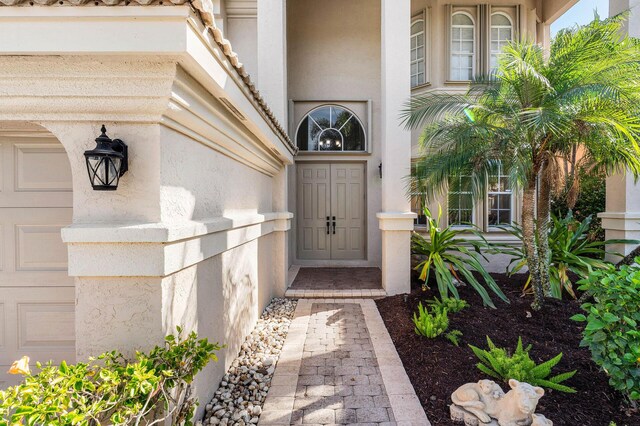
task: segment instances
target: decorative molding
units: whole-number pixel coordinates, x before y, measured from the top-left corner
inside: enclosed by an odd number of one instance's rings
[[[90,7],[95,5],[118,6],[127,6],[133,3],[138,6],[158,5],[169,6],[190,4],[197,12],[202,22],[210,33],[247,89],[260,110],[279,136],[291,149],[295,153],[297,149],[289,137],[286,131],[279,122],[256,87],[228,40],[224,38],[222,30],[215,25],[215,12],[212,0],[171,0],[167,1],[159,0],[65,0],[0,0],[0,6],[15,6],[32,7],[49,6],[53,7],[78,6],[85,6]]]
[[[164,224],[100,225],[73,225],[63,229],[62,235],[69,248],[69,276],[111,277],[126,276],[165,277],[227,251],[275,232],[289,231],[292,214],[288,212],[274,212],[251,216],[234,218],[218,218],[202,222],[191,222],[182,225],[168,226]],[[122,249],[114,251],[114,244],[120,244]],[[108,265],[98,260],[109,258]],[[133,263],[132,259],[142,259]]]
[[[177,73],[167,111],[161,121],[163,125],[187,136],[227,156],[267,175],[274,176],[280,169],[280,160],[240,123],[238,123],[239,118],[222,106],[220,101],[211,95],[186,73],[179,69]]]

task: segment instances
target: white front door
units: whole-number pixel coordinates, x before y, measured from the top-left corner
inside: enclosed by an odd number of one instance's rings
[[[297,236],[298,258],[306,260],[359,260],[365,258],[365,198],[364,163],[297,163],[297,205],[298,227]]]
[[[60,360],[75,361],[74,287],[73,280],[67,275],[67,251],[60,234],[61,228],[72,222],[72,191],[70,166],[63,146],[51,134],[34,132],[0,130],[0,389],[16,383],[22,377],[5,374],[12,362],[25,355],[31,358],[33,367],[36,361]]]

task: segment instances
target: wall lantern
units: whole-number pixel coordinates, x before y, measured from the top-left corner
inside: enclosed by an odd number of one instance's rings
[[[102,124],[101,131],[101,135],[95,139],[96,143],[96,147],[92,150],[85,151],[85,155],[87,167],[91,184],[94,190],[105,191],[117,189],[120,177],[125,174],[128,169],[128,154],[127,145],[120,139],[110,139],[106,134],[106,127]]]

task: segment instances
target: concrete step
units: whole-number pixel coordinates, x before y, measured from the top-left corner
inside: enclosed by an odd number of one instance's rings
[[[333,299],[352,299],[357,298],[368,299],[386,297],[386,292],[382,289],[364,289],[360,290],[356,289],[352,290],[327,290],[305,289],[290,289],[292,288],[286,290],[285,297],[290,298],[311,298],[318,299],[316,298]]]

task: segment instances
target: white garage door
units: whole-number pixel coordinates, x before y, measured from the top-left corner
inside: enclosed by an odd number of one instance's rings
[[[0,128],[0,389],[13,384],[20,378],[7,375],[6,371],[14,360],[27,354],[33,361],[62,360],[75,361],[74,305],[74,293],[73,280],[67,276],[67,250],[61,239],[61,228],[71,223],[72,215],[71,173],[67,156],[63,147],[51,134],[36,130],[14,129],[5,126]]]

